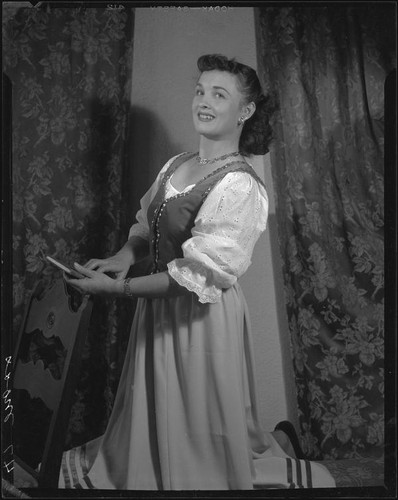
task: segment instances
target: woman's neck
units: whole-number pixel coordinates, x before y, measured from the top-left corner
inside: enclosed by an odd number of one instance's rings
[[[199,149],[199,157],[206,159],[213,159],[226,154],[235,152],[239,150],[239,145],[238,141],[215,141],[203,140],[206,139],[202,137],[200,142]]]

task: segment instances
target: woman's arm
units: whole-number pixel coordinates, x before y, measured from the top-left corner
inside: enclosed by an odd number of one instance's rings
[[[115,273],[117,279],[121,279],[126,276],[131,266],[135,264],[144,258],[148,254],[149,248],[148,244],[149,230],[147,218],[147,210],[160,185],[164,174],[167,170],[175,157],[173,157],[164,165],[153,183],[140,200],[140,208],[136,215],[137,222],[130,228],[128,240],[116,254],[106,259],[99,259],[95,258],[88,261],[85,265],[86,268],[104,273],[108,272]]]
[[[183,295],[187,295],[192,293],[184,287],[178,284],[170,275],[167,271],[150,275],[125,280],[116,284],[117,296],[124,296],[150,298],[154,298],[173,297]]]
[[[148,253],[149,248],[148,241],[138,236],[131,236],[119,251],[114,255],[106,259],[91,259],[86,263],[84,267],[90,270],[95,270],[104,273],[110,272],[111,273],[115,273],[117,279],[121,279],[126,276],[131,266],[145,257]]]
[[[128,253],[131,257],[131,263],[133,264],[137,262],[148,255],[149,248],[148,241],[138,236],[131,236],[117,254],[121,254]]]
[[[173,297],[183,295],[187,295],[192,293],[184,287],[180,285],[170,276],[168,272],[163,272],[150,275],[126,279],[114,279],[101,272],[93,270],[75,263],[74,267],[82,274],[87,277],[79,279],[71,279],[64,273],[64,279],[72,286],[79,290],[80,292],[111,297],[128,297],[133,298],[137,297],[152,298]]]
[[[221,299],[222,291],[233,285],[246,271],[250,264],[254,246],[260,235],[265,230],[268,213],[268,198],[265,188],[256,181],[249,173],[241,172],[230,172],[210,192],[199,211],[194,226],[191,231],[192,236],[182,244],[183,257],[176,258],[168,264],[168,270],[172,278],[176,280],[179,284],[195,292],[202,303],[212,303],[217,302]]]

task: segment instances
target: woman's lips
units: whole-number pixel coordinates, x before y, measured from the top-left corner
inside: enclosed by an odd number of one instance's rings
[[[198,113],[198,119],[201,121],[207,122],[212,121],[215,117],[213,115],[206,113]]]

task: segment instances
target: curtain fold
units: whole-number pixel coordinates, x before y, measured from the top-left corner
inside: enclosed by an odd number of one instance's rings
[[[256,30],[259,70],[264,86],[275,95],[279,105],[274,124],[275,138],[271,151],[272,172],[275,190],[279,243],[282,259],[289,332],[294,365],[302,446],[310,458],[353,458],[359,456],[381,456],[384,444],[384,103],[384,81],[395,64],[395,8],[382,3],[375,6],[360,4],[356,6],[293,6],[256,8]]]
[[[128,159],[125,154],[128,137],[128,123],[132,67],[134,8],[99,8],[79,6],[57,7],[43,2],[43,6],[18,8],[3,21],[3,70],[13,82],[13,164],[12,168],[13,230],[13,291],[14,337],[18,334],[26,299],[39,278],[48,283],[60,272],[45,263],[45,255],[51,255],[62,261],[83,263],[94,257],[103,258],[116,252],[126,239],[130,220],[124,186]],[[76,395],[66,445],[73,446],[100,434],[106,424],[122,365],[124,351],[121,347],[127,340],[132,312],[112,301],[99,298],[95,302],[88,340],[83,355],[82,377]]]

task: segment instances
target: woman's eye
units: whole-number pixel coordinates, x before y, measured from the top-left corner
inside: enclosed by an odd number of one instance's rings
[[[223,98],[226,97],[222,94],[218,92],[215,94],[217,98]]]
[[[204,93],[199,89],[198,88],[195,92],[196,95],[201,95]]]

